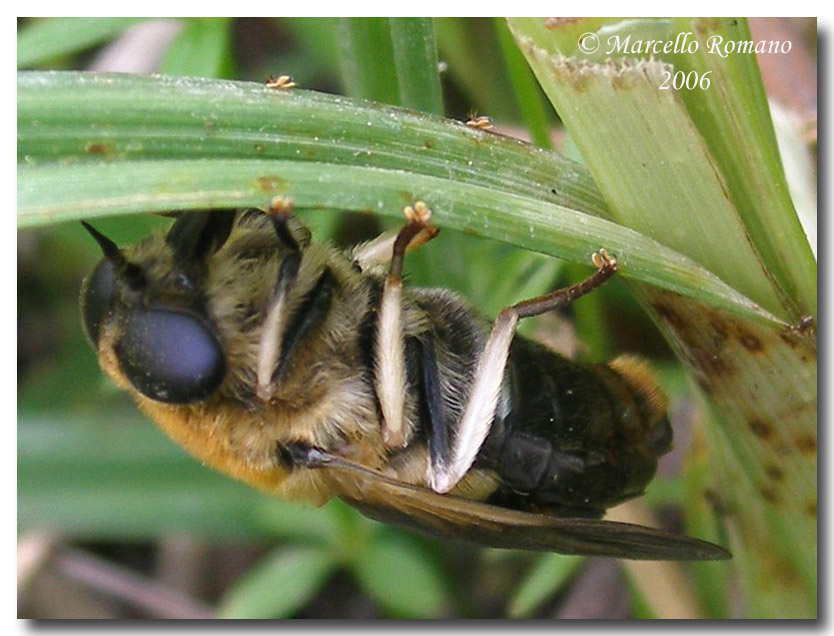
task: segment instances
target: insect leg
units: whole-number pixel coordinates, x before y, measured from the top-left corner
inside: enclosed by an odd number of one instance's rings
[[[392,245],[390,272],[385,281],[379,310],[378,329],[375,345],[375,386],[383,417],[383,442],[389,447],[402,447],[406,441],[404,426],[405,387],[407,383],[405,359],[405,346],[402,310],[402,270],[406,247],[423,234],[423,243],[435,234],[430,223],[431,212],[423,202],[418,202],[413,206],[407,206],[404,210],[407,222],[397,235]]]
[[[428,480],[433,490],[442,493],[450,491],[469,469],[488,434],[495,414],[511,344],[519,319],[538,315],[566,305],[601,285],[617,271],[617,262],[602,249],[591,257],[598,270],[583,281],[536,298],[521,302],[501,311],[497,318],[477,365],[469,395],[452,447],[451,457],[448,463],[443,456],[431,456]]]
[[[281,264],[272,297],[267,308],[264,326],[259,344],[256,393],[260,399],[266,401],[270,399],[274,390],[273,373],[281,354],[281,335],[286,330],[288,317],[285,307],[290,291],[298,273],[302,253],[300,247],[287,226],[287,222],[293,206],[288,198],[275,198],[268,213],[279,240],[291,251]]]
[[[447,464],[452,451],[452,440],[445,411],[434,340],[431,335],[426,335],[419,344],[420,358],[420,367],[423,384],[423,399],[428,411],[426,426],[428,452],[430,458],[437,458],[438,463]]]
[[[395,242],[402,230],[384,232],[372,240],[357,246],[353,249],[352,255],[354,263],[363,271],[373,267],[387,264],[391,262]],[[435,225],[426,225],[414,236],[405,248],[406,253],[429,241],[438,234],[439,230]]]
[[[212,211],[197,211],[181,214],[169,230],[165,238],[166,242],[175,252],[177,264],[181,267],[187,269],[194,263],[202,263],[206,258],[220,249],[224,244],[230,235],[236,215],[236,210],[216,210]]]

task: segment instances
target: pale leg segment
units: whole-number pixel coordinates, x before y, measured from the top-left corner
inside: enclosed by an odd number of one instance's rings
[[[408,206],[403,210],[408,222],[395,237],[390,255],[391,267],[384,284],[379,314],[377,337],[375,345],[375,386],[383,417],[382,434],[385,445],[391,447],[401,447],[406,444],[408,431],[405,430],[405,394],[407,386],[407,375],[405,361],[405,346],[402,295],[402,270],[405,251],[415,241],[424,242],[436,235],[437,231],[430,223],[431,212],[424,203],[418,202],[413,206]]]
[[[385,232],[371,240],[355,247],[352,253],[353,260],[361,271],[365,271],[373,267],[392,263],[392,253],[397,239],[404,229]],[[410,241],[404,250],[407,254],[435,237],[439,231],[435,225],[424,225]]]
[[[287,198],[275,197],[268,213],[278,238],[291,252],[281,264],[272,297],[267,307],[263,331],[260,339],[258,351],[256,395],[264,402],[270,401],[275,389],[273,374],[281,354],[281,336],[286,330],[288,318],[286,305],[300,266],[302,254],[301,249],[287,227],[287,221],[292,210],[292,201]]]
[[[477,365],[466,406],[452,445],[451,460],[447,466],[442,457],[431,456],[428,478],[428,482],[433,490],[439,493],[446,493],[453,489],[471,467],[481,447],[489,432],[495,415],[511,344],[518,322],[522,318],[541,314],[566,305],[599,286],[611,277],[617,270],[616,260],[608,255],[603,249],[591,257],[598,270],[586,279],[574,285],[557,290],[549,294],[519,303],[502,311],[497,318]]]

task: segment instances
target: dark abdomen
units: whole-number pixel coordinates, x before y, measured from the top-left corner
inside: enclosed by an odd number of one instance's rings
[[[569,360],[538,344],[517,335],[512,347],[507,372],[509,408],[503,418],[497,417],[475,464],[492,469],[501,477],[502,485],[489,499],[490,503],[523,510],[539,510],[566,516],[601,516],[607,507],[640,494],[655,473],[658,457],[668,451],[671,441],[671,430],[654,392],[659,391],[640,363],[632,361],[641,371],[632,373],[619,367],[617,372],[607,365],[585,364]]]

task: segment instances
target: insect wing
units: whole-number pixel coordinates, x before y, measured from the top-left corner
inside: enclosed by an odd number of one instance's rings
[[[322,453],[320,466],[340,497],[371,518],[404,526],[443,539],[464,539],[491,547],[554,551],[560,553],[649,560],[706,560],[727,559],[731,556],[726,550],[711,543],[634,524],[581,518],[564,518],[521,512],[434,492],[395,480],[338,457]]]

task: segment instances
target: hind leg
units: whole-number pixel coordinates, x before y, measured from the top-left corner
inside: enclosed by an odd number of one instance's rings
[[[490,430],[495,414],[511,344],[519,319],[542,314],[566,305],[600,286],[617,271],[617,261],[601,249],[592,259],[597,268],[596,272],[583,281],[536,298],[518,303],[501,311],[495,322],[478,362],[466,406],[457,429],[457,433],[447,451],[431,453],[428,480],[433,490],[442,493],[449,492],[469,470]]]

